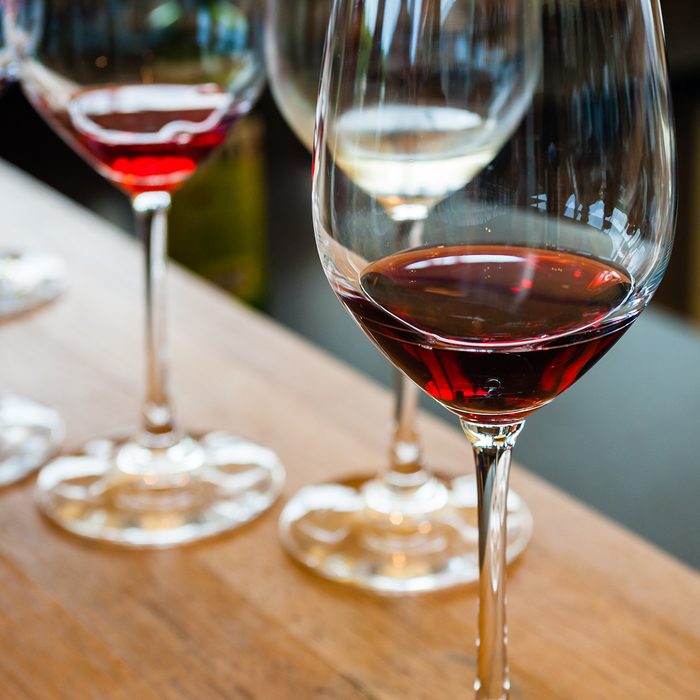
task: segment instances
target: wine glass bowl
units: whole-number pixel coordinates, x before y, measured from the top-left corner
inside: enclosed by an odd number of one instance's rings
[[[429,395],[457,415],[475,454],[478,492],[479,560],[479,637],[475,689],[478,700],[508,697],[505,609],[506,509],[511,451],[527,417],[572,385],[614,345],[648,304],[664,273],[672,247],[676,197],[674,147],[659,6],[655,0],[600,0],[594,3],[548,0],[530,17],[516,10],[516,3],[409,1],[371,3],[360,7],[351,0],[339,0],[334,6],[325,57],[316,132],[313,192],[313,218],[321,261],[332,290],[376,346]],[[503,71],[521,70],[522,78],[508,83],[528,85],[528,64],[541,66],[536,87],[511,119],[506,136],[471,171],[463,161],[475,146],[465,118],[453,133],[451,110],[488,115],[488,108],[474,107],[469,86],[472,75],[480,76],[480,52],[470,43],[483,35],[499,49],[486,54],[504,58]],[[397,203],[421,222],[405,235],[397,235]],[[463,20],[471,27],[476,6],[485,11],[477,32],[456,29]],[[488,104],[492,92],[480,88],[475,93]],[[442,182],[445,194],[436,200],[432,190]]]
[[[70,4],[36,3],[43,11],[29,36],[15,28],[15,43],[21,53],[22,85],[30,101],[51,126],[101,174],[131,195],[146,191],[173,191],[222,143],[235,120],[248,112],[258,98],[264,84],[259,31],[259,12],[249,0],[236,4],[223,0],[210,4],[150,1],[137,10],[132,2],[113,3],[102,22],[97,15],[105,8],[86,9]],[[70,38],[56,39],[51,28],[72,23],[90,28],[90,33],[72,32]]]
[[[518,125],[528,105],[540,73],[539,27],[535,21],[534,3],[510,0],[504,3],[476,2],[462,8],[458,3],[447,10],[436,5],[426,9],[420,20],[425,36],[439,30],[442,46],[436,49],[429,40],[424,45],[400,31],[409,19],[404,7],[397,6],[394,17],[367,19],[390,27],[394,22],[398,30],[381,50],[381,60],[366,55],[369,65],[354,68],[364,71],[363,101],[358,105],[350,93],[333,96],[338,118],[323,127],[340,171],[396,222],[424,220],[438,203],[460,189],[493,160]],[[439,66],[431,59],[439,52],[441,62]]]
[[[225,139],[234,122],[251,109],[265,82],[262,55],[262,8],[256,0],[195,0],[127,0],[69,3],[58,0],[30,0],[15,7],[8,23],[9,35],[18,61],[23,89],[36,109],[62,138],[102,175],[128,195],[146,248],[146,387],[140,431],[124,440],[94,440],[79,454],[61,456],[42,470],[37,481],[37,500],[43,512],[61,526],[78,535],[132,547],[162,547],[193,541],[239,527],[267,509],[280,493],[285,470],[271,450],[222,431],[192,436],[178,426],[172,407],[165,344],[165,272],[167,253],[167,218],[172,194]]]
[[[342,301],[384,353],[431,396],[466,421],[507,424],[525,418],[574,383],[622,334],[634,317],[625,314],[615,322],[607,317],[624,303],[632,291],[632,279],[622,270],[598,259],[550,248],[537,249],[520,245],[494,244],[490,243],[440,244],[398,253],[368,264],[359,275],[359,290],[338,289]],[[492,219],[487,226],[491,235],[498,225]]]
[[[492,23],[487,6],[476,2],[468,16],[451,17],[452,33],[444,41],[445,55],[455,57],[445,70],[419,62],[407,69],[410,54],[420,55],[425,49],[397,37],[386,54],[380,70],[390,75],[380,88],[386,99],[381,105],[372,94],[373,83],[368,81],[367,105],[346,111],[331,130],[344,176],[383,210],[380,223],[367,212],[367,225],[388,237],[419,244],[425,219],[440,202],[462,187],[491,160],[518,125],[540,74],[539,47],[533,9],[515,2]],[[477,513],[476,481],[431,473],[423,461],[415,421],[418,404],[417,386],[395,369],[395,422],[387,468],[377,476],[309,486],[291,498],[280,517],[280,539],[289,553],[313,571],[331,579],[385,594],[420,593],[472,582],[478,578]],[[313,127],[324,40],[331,11],[331,0],[272,0],[268,4],[265,52],[273,97],[289,125],[310,151],[313,144]],[[508,560],[512,560],[524,550],[532,534],[532,518],[526,504],[513,491],[508,498],[509,519]],[[441,69],[440,81],[450,96],[443,105],[427,90],[417,104],[399,94],[409,84],[401,78],[412,73],[416,82],[433,82]],[[517,39],[528,19],[533,27],[527,44]],[[380,149],[376,147],[377,124],[384,135]],[[397,5],[398,13],[389,20],[400,26],[402,9]],[[426,15],[428,24],[437,19]]]
[[[270,88],[276,104],[293,132],[310,152],[313,148],[316,107],[325,36],[331,12],[331,0],[269,0],[265,28],[265,56]]]

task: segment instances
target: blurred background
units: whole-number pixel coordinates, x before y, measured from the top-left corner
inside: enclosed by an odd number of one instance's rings
[[[642,317],[616,349],[591,374],[551,406],[532,418],[518,445],[517,461],[700,569],[700,507],[700,458],[692,459],[685,430],[692,431],[700,413],[700,336],[694,331],[700,319],[700,238],[696,230],[700,215],[700,33],[700,8],[695,0],[662,0],[666,31],[677,132],[680,198],[676,245],[669,270],[652,305],[656,311]],[[267,93],[253,113],[236,126],[226,146],[174,196],[170,253],[179,262],[271,316],[383,383],[391,381],[390,366],[365,339],[332,295],[318,263],[310,214],[310,158],[305,148],[294,138]],[[128,232],[134,232],[128,200],[62,143],[35,114],[16,85],[4,92],[0,114],[0,155]],[[677,425],[682,438],[669,441],[657,425],[659,406],[667,421]],[[424,406],[447,420],[455,420],[432,401]],[[670,363],[669,380],[659,367]],[[389,415],[386,426],[377,426],[388,435]]]

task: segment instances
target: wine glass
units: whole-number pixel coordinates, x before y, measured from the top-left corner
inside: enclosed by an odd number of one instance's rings
[[[0,392],[0,487],[19,481],[45,462],[58,448],[64,438],[64,425],[58,414],[53,410],[28,398],[5,392]],[[60,260],[49,255],[39,253],[15,252],[4,246],[0,246],[0,323],[20,315],[54,299],[65,287],[66,276],[64,267]],[[4,92],[6,85],[14,79],[13,64],[10,49],[5,45],[3,27],[4,2],[0,2],[0,93]]]
[[[477,495],[473,476],[451,478],[431,473],[423,461],[416,421],[419,388],[401,371],[394,368],[395,407],[389,464],[381,475],[305,487],[289,501],[280,518],[280,537],[286,549],[295,559],[325,577],[386,593],[426,592],[475,581],[478,577]],[[331,10],[331,0],[269,0],[266,25],[265,52],[270,86],[277,105],[292,130],[310,151],[313,146],[314,121],[324,41]],[[493,95],[491,151],[511,134],[531,96],[540,67],[536,55],[528,56],[522,80]],[[455,170],[455,180],[436,184],[436,193],[432,202],[420,203],[415,197],[410,203],[418,212],[383,201],[389,217],[394,220],[396,237],[420,240],[422,223],[437,202],[466,183],[473,170]],[[507,558],[510,562],[524,550],[532,534],[532,516],[524,501],[511,490],[507,507],[509,520]],[[490,66],[481,73],[485,85],[496,78],[500,70],[511,67],[513,56],[497,57],[491,51]],[[401,517],[402,551],[397,552],[396,528],[388,519]],[[344,172],[362,187],[366,171],[346,168]],[[534,17],[536,5],[523,3],[524,16]],[[496,105],[494,100],[508,97],[505,105]]]
[[[672,242],[676,200],[674,147],[660,11],[657,0],[546,0],[537,21],[542,35],[524,21],[521,4],[512,0],[390,0],[362,3],[340,0],[334,4],[320,92],[314,159],[313,216],[320,257],[331,288],[373,342],[420,387],[458,417],[475,454],[479,500],[479,628],[475,690],[477,700],[507,699],[510,687],[506,659],[505,586],[506,502],[511,451],[527,417],[569,387],[614,345],[648,303],[666,268]],[[523,79],[517,67],[527,60],[529,43],[542,37],[542,77],[525,118],[507,144],[489,148],[490,99],[502,86]],[[419,241],[398,239],[384,202],[405,206],[434,198],[435,185],[463,180],[463,187],[433,207],[424,221]],[[512,51],[520,60],[511,67],[504,63],[500,80],[483,78],[483,66]],[[473,172],[473,146],[481,141],[488,152],[478,173]]]
[[[61,260],[49,254],[38,252],[16,251],[3,244],[0,248],[0,320],[19,315],[51,301],[64,291],[67,285],[67,275],[65,267]],[[15,78],[15,69],[11,48],[6,45],[3,28],[5,4],[4,0],[0,0],[0,95]]]
[[[172,194],[223,141],[232,125],[253,106],[264,84],[261,41],[262,12],[256,0],[97,0],[89,3],[31,0],[18,5],[10,23],[12,42],[19,57],[20,77],[27,96],[42,116],[86,161],[129,196],[146,247],[146,391],[140,432],[123,440],[92,442],[81,455],[59,457],[40,472],[37,485],[38,502],[43,512],[60,525],[78,535],[135,547],[167,546],[192,541],[234,528],[264,512],[280,494],[284,471],[273,451],[220,431],[200,436],[187,434],[176,425],[171,404],[165,350],[165,277],[167,216]]]

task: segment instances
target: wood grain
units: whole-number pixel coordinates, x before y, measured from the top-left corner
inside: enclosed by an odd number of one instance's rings
[[[275,537],[279,506],[236,534],[186,548],[157,552],[128,552],[80,541],[48,525],[33,507],[30,481],[0,492],[0,697],[25,699],[164,698],[443,700],[471,697],[476,606],[473,588],[417,598],[380,599],[322,581],[295,566],[282,552]],[[509,571],[509,616],[513,700],[700,699],[700,575],[517,467],[512,481],[536,514],[536,535],[522,560]],[[276,449],[288,469],[285,498],[304,484],[357,472],[369,473],[384,464],[390,411],[387,392],[285,330],[177,269],[171,277],[171,335],[176,398],[180,417],[191,429],[228,428]],[[141,379],[141,260],[134,241],[5,165],[0,166],[3,211],[0,244],[57,251],[68,262],[72,289],[55,305],[0,329],[0,385],[55,405],[69,422],[68,448],[97,435],[125,433],[137,421]],[[429,462],[454,473],[472,467],[463,435],[443,422],[426,417],[421,422]]]

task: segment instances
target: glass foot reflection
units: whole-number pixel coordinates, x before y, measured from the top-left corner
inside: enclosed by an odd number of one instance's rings
[[[42,469],[37,480],[37,500],[42,511],[58,525],[80,536],[132,547],[165,547],[194,541],[228,531],[252,520],[269,508],[279,495],[284,481],[284,470],[275,453],[268,449],[225,433],[214,432],[197,439],[186,437],[170,448],[148,450],[131,441],[96,441],[87,445],[81,454],[60,457]],[[137,461],[143,466],[146,456],[150,471],[137,473],[131,468]]]
[[[407,594],[434,591],[475,582],[478,578],[478,533],[476,484],[473,476],[463,476],[454,479],[434,478],[420,488],[429,490],[417,498],[415,492],[403,502],[412,504],[432,502],[436,507],[430,510],[396,511],[386,510],[386,498],[377,498],[377,491],[384,491],[383,485],[374,478],[358,479],[303,488],[287,503],[280,517],[280,537],[285,548],[292,557],[321,576],[383,594]],[[526,548],[532,533],[532,516],[525,502],[512,490],[508,496],[508,535],[507,558],[510,563]]]
[[[58,414],[49,408],[23,397],[0,393],[0,486],[11,484],[23,478],[42,464],[56,451],[64,436],[64,426]]]
[[[13,253],[6,251],[0,251],[0,319],[16,316],[49,302],[65,290],[67,283],[67,275],[65,267],[61,260],[51,255],[28,253]]]

